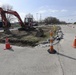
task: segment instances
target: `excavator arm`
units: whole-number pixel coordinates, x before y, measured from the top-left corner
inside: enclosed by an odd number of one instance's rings
[[[22,27],[26,27],[25,26],[18,13],[15,11],[9,10],[11,11],[4,11],[5,13],[10,14],[11,14],[17,17],[19,22]]]
[[[0,9],[0,13],[2,18],[3,25],[6,27],[7,26],[7,22],[8,22],[6,18],[6,16],[4,11],[1,7]]]
[[[1,8],[0,7],[0,12],[2,19],[4,25],[7,26],[8,22],[5,14],[8,13],[6,14],[11,14],[17,17],[21,26],[21,27],[25,27],[25,26],[18,13],[15,11],[9,10],[11,11],[5,11]]]

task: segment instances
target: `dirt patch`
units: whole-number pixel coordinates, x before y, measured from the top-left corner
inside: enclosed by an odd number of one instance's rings
[[[0,37],[1,35],[0,39],[0,42],[3,43],[5,43],[5,40],[7,36],[9,38],[9,42],[13,45],[22,46],[35,46],[42,42],[43,41],[48,39],[49,37],[50,39],[50,30],[54,30],[52,26],[46,26],[44,27],[40,27],[43,31],[44,32],[44,36],[38,37],[36,35],[37,31],[31,30],[33,31],[26,31],[12,30],[10,35],[9,33],[9,35],[4,33],[5,32],[0,32]],[[56,28],[56,30],[57,30],[57,29]]]

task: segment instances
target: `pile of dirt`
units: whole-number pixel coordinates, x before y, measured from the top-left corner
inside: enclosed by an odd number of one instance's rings
[[[6,36],[7,37],[9,38],[9,42],[13,45],[22,46],[35,46],[39,44],[41,42],[49,38],[51,36],[49,34],[51,33],[49,33],[51,29],[51,26],[47,27],[49,26],[45,27],[42,27],[38,29],[40,30],[30,31],[25,31],[13,30],[12,29],[11,34],[5,34],[4,32],[0,32],[0,43],[5,43]]]

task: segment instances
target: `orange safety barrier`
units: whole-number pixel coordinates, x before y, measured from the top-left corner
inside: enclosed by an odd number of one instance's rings
[[[53,43],[54,39],[53,41],[53,33],[51,31],[50,36],[51,36],[50,41],[50,49],[47,51],[52,54],[56,53],[55,49],[54,51]]]

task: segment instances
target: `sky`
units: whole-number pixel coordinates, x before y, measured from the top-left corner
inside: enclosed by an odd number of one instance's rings
[[[29,13],[33,14],[35,20],[41,20],[39,19],[43,20],[45,18],[50,16],[55,17],[61,21],[72,22],[76,22],[76,0],[0,0],[0,6],[2,6],[4,4],[8,4],[12,6],[13,8],[13,10],[17,11],[22,19],[23,20],[26,14],[27,15]]]

